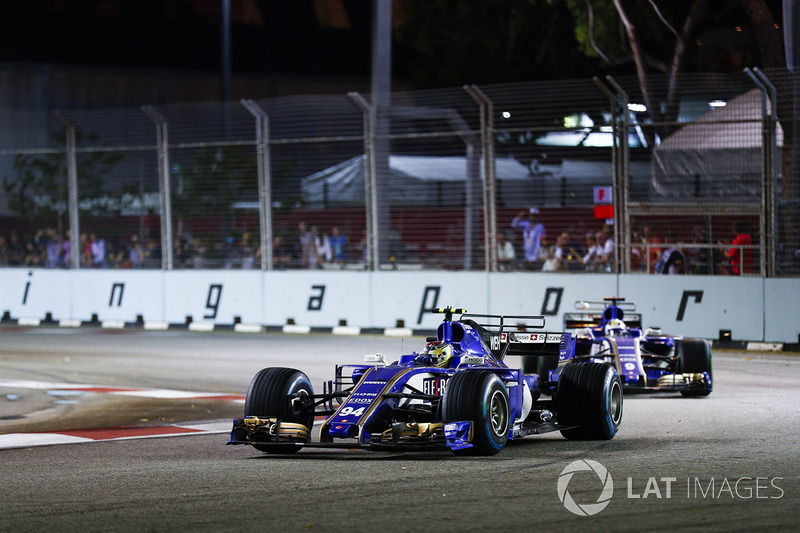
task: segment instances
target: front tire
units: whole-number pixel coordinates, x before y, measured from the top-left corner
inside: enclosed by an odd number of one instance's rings
[[[623,406],[622,382],[615,369],[610,365],[602,363],[584,362],[566,364],[560,374],[556,391],[556,403],[558,411],[558,424],[567,428],[561,430],[563,437],[572,440],[609,440],[617,433],[621,423]]]
[[[708,341],[701,339],[688,339],[681,342],[681,352],[679,366],[681,373],[703,373],[707,372],[711,380],[708,388],[697,390],[689,390],[681,391],[682,395],[688,397],[695,397],[708,396],[711,392],[711,387],[713,383],[712,360],[711,351]]]
[[[244,416],[257,416],[262,418],[273,417],[282,421],[303,424],[311,430],[314,419],[314,414],[313,410],[297,408],[291,397],[296,394],[302,394],[313,395],[313,390],[310,380],[303,372],[289,368],[271,367],[260,370],[251,382],[247,392],[244,410]],[[296,444],[278,445],[262,445],[254,444],[255,449],[269,453],[295,453],[302,447]]]
[[[493,372],[484,370],[472,371],[467,370],[455,374],[448,382],[443,401],[442,420],[447,421],[472,421],[472,447],[455,452],[476,455],[493,455],[498,453],[507,442],[511,424],[511,412],[507,390],[501,379]]]

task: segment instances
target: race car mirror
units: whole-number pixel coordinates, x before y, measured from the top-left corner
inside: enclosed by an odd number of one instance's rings
[[[365,354],[365,362],[372,363],[380,365],[385,366],[385,358],[384,354],[379,353],[377,354]]]
[[[470,364],[481,365],[485,364],[485,359],[483,356],[471,355],[465,355],[461,357],[461,364]]]

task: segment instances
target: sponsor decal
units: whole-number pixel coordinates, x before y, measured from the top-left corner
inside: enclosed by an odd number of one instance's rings
[[[423,381],[423,393],[427,395],[443,395],[446,388],[446,384],[449,378],[436,377],[434,378],[425,378]]]

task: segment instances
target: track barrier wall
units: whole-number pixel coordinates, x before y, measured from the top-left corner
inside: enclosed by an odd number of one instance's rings
[[[68,326],[91,322],[111,326],[162,324],[164,328],[185,325],[199,329],[251,325],[256,332],[263,328],[297,326],[300,331],[316,328],[350,328],[344,331],[403,328],[416,332],[432,331],[442,318],[430,312],[433,308],[451,305],[474,313],[543,315],[547,319],[547,331],[561,331],[564,313],[573,312],[577,300],[599,301],[608,296],[619,296],[635,303],[646,327],[659,327],[666,333],[713,339],[728,335],[731,340],[778,343],[798,343],[800,334],[800,300],[800,280],[747,277],[615,275],[611,274],[503,273],[432,271],[401,272],[196,270],[192,271],[126,270],[61,270],[4,268],[0,289],[0,310],[4,321],[31,324],[52,321]]]

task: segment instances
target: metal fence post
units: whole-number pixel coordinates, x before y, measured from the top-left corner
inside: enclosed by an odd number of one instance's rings
[[[770,151],[770,166],[766,168],[765,186],[767,214],[767,248],[770,259],[767,273],[768,277],[775,277],[778,272],[778,251],[777,247],[779,231],[776,194],[778,190],[778,165],[777,128],[778,120],[777,116],[778,102],[776,87],[759,68],[755,66],[754,71],[767,88],[771,102],[770,112],[766,119],[768,144]]]
[[[255,101],[243,99],[240,103],[256,118],[257,158],[257,165],[259,200],[260,243],[262,251],[261,258],[261,270],[272,270],[274,263],[272,244],[273,240],[273,233],[271,203],[272,199],[269,136],[269,119],[266,113]]]
[[[496,168],[494,148],[494,107],[492,102],[478,86],[474,85],[463,86],[467,92],[478,104],[480,113],[481,147],[484,171],[483,200],[485,210],[484,215],[484,232],[486,270],[490,272],[498,271],[497,231],[496,210]]]
[[[173,245],[171,203],[170,169],[169,162],[168,131],[167,122],[162,115],[151,106],[143,106],[141,110],[155,123],[157,130],[159,188],[161,208],[161,215],[160,219],[161,231],[162,269],[167,270],[173,270]]]
[[[615,260],[617,272],[627,273],[631,272],[631,242],[630,219],[628,205],[629,199],[628,160],[629,156],[628,145],[628,95],[622,88],[610,75],[605,78],[617,92],[616,96],[598,77],[592,78],[600,89],[608,96],[611,109],[613,137],[612,152],[613,201],[614,217]],[[622,124],[620,127],[616,117],[617,101],[617,95],[622,96]]]
[[[773,163],[772,144],[770,140],[770,108],[766,85],[762,81],[750,68],[744,68],[747,74],[760,90],[762,99],[762,146],[763,158],[761,196],[760,225],[759,231],[760,239],[760,276],[766,276],[772,262],[770,258],[772,251],[770,247],[770,237],[767,228],[770,218],[769,198],[771,189],[771,174],[770,169]]]
[[[76,140],[76,128],[68,118],[60,111],[56,111],[55,114],[59,121],[65,126],[68,193],[68,203],[70,227],[70,268],[79,269],[81,260],[79,219],[77,165]]]
[[[375,181],[376,177],[374,146],[374,132],[373,128],[375,117],[375,109],[357,92],[349,92],[348,95],[363,113],[364,146],[365,154],[365,190],[367,245],[366,265],[368,270],[375,270],[379,264],[379,240],[376,235],[378,218]]]

